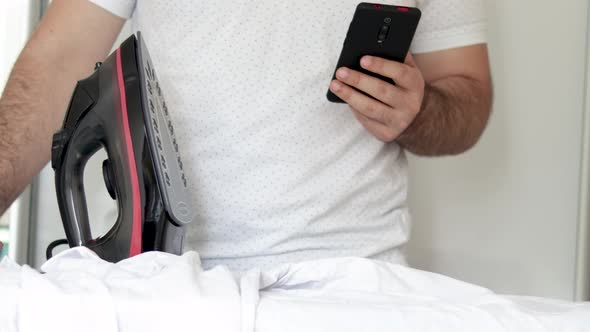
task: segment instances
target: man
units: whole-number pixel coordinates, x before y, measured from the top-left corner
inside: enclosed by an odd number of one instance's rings
[[[399,263],[404,262],[400,249],[407,240],[410,220],[406,205],[407,167],[403,149],[417,154],[435,156],[461,153],[474,145],[484,129],[491,109],[491,86],[481,2],[472,0],[399,0],[386,3],[420,7],[424,14],[405,65],[373,57],[362,58],[363,67],[396,80],[396,87],[345,68],[338,70],[338,81],[329,81],[357,1],[347,0],[248,1],[232,0],[212,1],[54,0],[47,14],[18,59],[0,102],[0,211],[4,210],[49,159],[51,135],[59,128],[75,81],[90,75],[94,63],[105,58],[126,18],[133,16],[134,30],[141,30],[148,45],[170,109],[191,185],[197,220],[188,231],[186,247],[200,252],[205,268],[224,263],[234,270],[333,256],[365,256]],[[328,87],[349,104],[338,105],[326,102],[325,94]],[[372,99],[350,88],[355,87],[372,95]]]

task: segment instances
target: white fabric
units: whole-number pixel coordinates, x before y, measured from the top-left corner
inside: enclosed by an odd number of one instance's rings
[[[469,45],[485,43],[487,39],[487,26],[485,16],[483,0],[418,0],[418,6],[422,11],[422,16],[420,25],[414,39],[411,52],[416,53],[425,53]]]
[[[198,218],[189,228],[186,247],[201,253],[205,268],[224,263],[235,270],[245,270],[257,266],[263,268],[286,262],[328,257],[351,256],[373,257],[403,264],[403,256],[399,249],[408,239],[410,220],[406,205],[407,165],[403,152],[397,144],[384,144],[373,137],[357,122],[347,106],[327,103],[326,94],[343,41],[358,0],[247,1],[243,0],[200,1],[186,0],[165,1],[149,0],[120,2],[93,0],[98,4],[118,14],[133,12],[133,28],[142,32],[147,43],[172,115]],[[425,0],[418,3],[425,13],[413,46],[413,51],[429,51],[485,42],[481,0]],[[387,3],[414,6],[415,0],[387,1]]]
[[[132,331],[142,332],[157,331],[200,331],[199,327],[215,328],[203,330],[226,332],[239,330],[240,308],[239,289],[230,271],[223,267],[202,271],[198,255],[194,252],[187,253],[181,257],[163,253],[151,252],[113,264],[101,260],[91,251],[85,248],[77,248],[61,252],[42,266],[43,275],[27,266],[20,267],[6,258],[0,265],[0,332],[55,332],[83,331],[87,332]]]
[[[590,331],[590,303],[576,303],[529,297],[499,296],[486,289],[439,275],[379,261],[360,258],[335,258],[295,264],[281,267],[261,274],[259,279],[260,301],[257,307],[256,332],[334,331],[343,332],[371,331],[376,332],[406,331],[493,332]]]
[[[189,252],[180,257],[162,253],[148,253],[114,264],[102,261],[86,248],[75,248],[59,254],[43,266],[44,274],[5,259],[0,264],[0,331],[7,332],[68,332],[72,331],[98,332],[227,331],[244,332],[335,331],[410,332],[431,331],[468,332],[478,331],[577,332],[590,331],[590,303],[575,303],[535,298],[498,296],[486,289],[438,275],[380,261],[361,258],[334,258],[281,266],[267,271],[250,270],[239,280],[234,280],[230,271],[224,267],[202,271],[197,253]]]

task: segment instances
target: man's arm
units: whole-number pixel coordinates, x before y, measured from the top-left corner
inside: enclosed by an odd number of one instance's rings
[[[475,145],[485,128],[491,111],[492,101],[492,88],[487,50],[485,44],[454,49],[415,56],[415,62],[422,73],[426,83],[421,110],[412,123],[397,139],[402,146],[415,154],[430,156],[462,153]]]
[[[85,0],[54,0],[45,17],[18,58],[0,100],[0,216],[12,202],[48,161],[50,157],[52,135],[59,129],[76,81],[86,77],[92,73],[95,62],[101,61],[106,57],[123,25],[124,20]]]
[[[348,103],[359,122],[376,137],[385,142],[396,141],[406,149],[416,154],[433,156],[461,153],[473,146],[482,134],[491,110],[492,92],[487,49],[485,45],[470,46],[425,54],[417,55],[415,59],[409,54],[404,64],[375,57],[363,57],[361,64],[363,68],[393,79],[396,85],[389,83],[347,68],[342,68],[337,71],[337,80],[333,81],[330,87],[335,94]],[[373,98],[356,91],[352,87],[365,92]]]

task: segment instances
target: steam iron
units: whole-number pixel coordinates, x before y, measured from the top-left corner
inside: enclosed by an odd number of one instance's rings
[[[187,182],[168,110],[144,41],[138,31],[137,37],[131,36],[101,64],[97,64],[94,74],[77,83],[65,117],[62,129],[54,135],[52,146],[52,166],[54,170],[58,203],[69,247],[86,246],[107,261],[115,262],[148,251],[157,250],[181,255],[186,225],[191,222],[194,215],[189,199]],[[101,148],[105,148],[108,158],[102,164],[103,175],[108,192],[118,202],[118,216],[112,228],[102,237],[93,238],[89,220],[84,190],[83,175],[85,166],[90,157]]]

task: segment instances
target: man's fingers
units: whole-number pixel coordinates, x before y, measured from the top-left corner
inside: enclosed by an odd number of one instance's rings
[[[414,61],[413,55],[409,52],[408,52],[405,59],[404,63],[409,66],[412,67],[416,68],[417,67]]]
[[[399,135],[401,133],[377,121],[371,119],[365,116],[356,110],[352,109],[354,115],[364,128],[374,135],[375,137],[384,142],[391,142],[395,140]]]
[[[372,56],[364,56],[361,60],[361,66],[365,69],[386,77],[392,78],[397,86],[407,89],[411,89],[418,86],[420,75],[416,72],[418,69],[409,65],[390,60]]]
[[[399,103],[401,91],[397,87],[390,83],[374,77],[348,68],[342,67],[336,72],[336,76],[339,80],[368,94],[387,105],[394,107],[397,106],[395,102]]]
[[[331,91],[357,111],[369,118],[385,124],[389,121],[387,117],[392,110],[389,106],[382,103],[355,90],[351,87],[334,79],[330,86]]]
[[[348,104],[352,109],[356,118],[366,129],[383,142],[391,142],[398,138],[400,134],[404,132],[415,118],[420,109],[423,97],[424,87],[424,80],[420,71],[415,65],[412,55],[408,54],[404,64],[372,56],[366,56],[361,59],[361,66],[368,71],[393,79],[395,85],[385,81],[348,68],[339,68],[336,74],[337,80],[331,81],[330,90]]]

